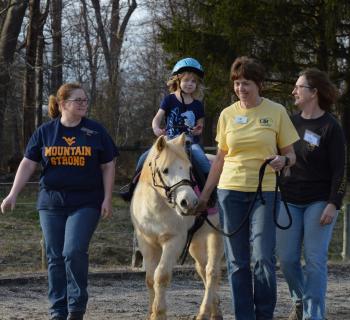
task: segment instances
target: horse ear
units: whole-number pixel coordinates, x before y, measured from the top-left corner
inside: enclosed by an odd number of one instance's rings
[[[178,145],[182,145],[183,146],[185,145],[186,137],[185,133],[182,133],[182,134],[171,140],[171,143]]]
[[[157,140],[155,144],[156,144],[156,147],[159,152],[160,152],[164,149],[166,145],[166,141],[165,136],[161,135],[163,136],[160,136]]]
[[[179,144],[184,145],[185,145],[186,136],[185,133],[182,133],[179,137]]]

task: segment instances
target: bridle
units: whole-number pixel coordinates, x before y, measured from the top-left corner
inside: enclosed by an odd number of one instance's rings
[[[192,179],[191,168],[189,173],[190,179],[183,179],[170,186],[167,185],[164,180],[160,171],[157,166],[156,162],[159,157],[158,155],[154,160],[154,167],[152,167],[152,162],[149,163],[150,168],[152,176],[153,183],[153,187],[163,189],[165,192],[166,198],[168,202],[173,209],[176,205],[175,200],[173,195],[178,188],[182,186],[189,186],[194,189],[195,183]],[[156,180],[156,176],[160,182],[160,185]]]

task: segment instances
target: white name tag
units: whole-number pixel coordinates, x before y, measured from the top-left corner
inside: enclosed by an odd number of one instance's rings
[[[234,118],[235,123],[242,124],[246,124],[248,122],[248,118],[245,116],[235,116],[235,120]]]
[[[319,146],[321,137],[317,134],[309,130],[305,130],[305,131],[303,139],[307,142],[314,146]]]

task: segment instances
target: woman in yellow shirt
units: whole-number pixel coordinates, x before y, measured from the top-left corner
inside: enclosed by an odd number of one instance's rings
[[[216,140],[218,144],[218,150],[206,184],[200,199],[199,211],[205,207],[211,192],[218,186],[218,197],[221,225],[225,232],[232,232],[240,225],[253,200],[258,183],[259,169],[266,159],[272,159],[270,166],[266,171],[262,186],[264,205],[259,198],[253,208],[248,222],[235,236],[224,238],[229,282],[232,294],[236,320],[262,320],[272,319],[276,302],[275,258],[276,230],[273,217],[273,210],[275,179],[274,171],[278,171],[295,163],[295,156],[292,144],[299,139],[298,135],[284,107],[261,96],[262,84],[264,77],[264,68],[259,62],[247,57],[238,57],[232,65],[230,75],[234,91],[239,100],[222,111],[218,122]],[[251,269],[251,259],[253,264]]]

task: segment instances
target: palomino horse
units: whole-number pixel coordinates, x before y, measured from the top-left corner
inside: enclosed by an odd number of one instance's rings
[[[163,136],[159,137],[151,149],[147,158],[131,203],[131,216],[136,233],[140,249],[144,259],[144,265],[146,272],[146,284],[149,290],[149,314],[147,319],[154,320],[166,320],[166,290],[171,280],[173,268],[186,243],[187,233],[193,224],[195,219],[193,215],[198,202],[198,198],[192,187],[191,178],[191,165],[184,147],[186,136],[182,135],[169,141]],[[221,263],[223,255],[222,237],[213,229],[205,223],[195,234],[191,243],[189,252],[196,262],[196,269],[204,283],[205,293],[196,320],[218,320],[223,319],[219,305],[219,298],[217,292],[221,274]],[[218,214],[210,216],[211,221],[218,226]]]

